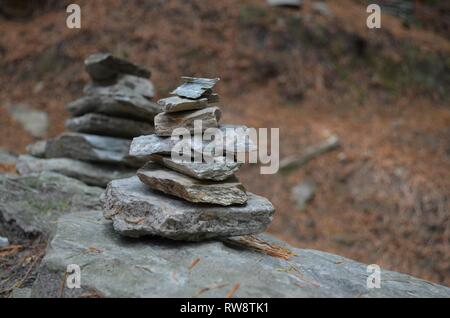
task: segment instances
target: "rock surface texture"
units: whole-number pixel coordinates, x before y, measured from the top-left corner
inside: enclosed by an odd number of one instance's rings
[[[27,233],[33,234],[40,233],[48,235],[53,234],[58,217],[65,213],[89,209],[100,209],[101,205],[99,199],[102,192],[101,188],[88,186],[79,181],[56,173],[48,172],[44,172],[23,176],[9,176],[0,174],[0,220],[5,223],[12,224]]]
[[[205,297],[223,298],[229,296],[238,298],[281,297],[347,297],[351,298],[374,297],[450,297],[450,289],[407,275],[381,269],[381,288],[367,289],[367,265],[339,256],[314,250],[294,248],[269,236],[243,237],[221,241],[209,241],[194,243],[170,241],[159,238],[133,239],[123,237],[114,231],[109,221],[105,220],[99,211],[88,211],[65,215],[59,220],[56,234],[41,265],[41,270],[32,289],[32,297],[93,297],[184,297],[188,298]],[[78,264],[82,270],[81,289],[70,289],[61,285],[69,264]],[[288,259],[268,255],[266,250],[277,251],[280,256],[287,255]],[[254,242],[258,242],[262,249],[254,248]]]
[[[106,219],[111,219],[115,230],[125,236],[138,237],[149,235],[155,235],[176,240],[182,240],[195,241],[217,237],[224,237],[251,234],[263,231],[271,221],[274,211],[272,204],[265,198],[249,193],[247,203],[243,205],[236,205],[224,207],[208,204],[196,204],[162,194],[158,191],[151,190],[148,186],[139,181],[137,177],[115,180],[108,184],[104,197],[104,215]]]

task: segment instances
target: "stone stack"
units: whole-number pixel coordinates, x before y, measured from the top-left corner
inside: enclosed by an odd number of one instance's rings
[[[67,108],[73,116],[65,122],[67,131],[55,138],[39,142],[29,146],[28,151],[29,155],[21,156],[18,161],[16,168],[20,174],[25,174],[47,170],[61,173],[65,175],[79,179],[90,185],[105,186],[112,180],[134,175],[136,168],[142,166],[142,162],[128,155],[132,137],[148,134],[154,131],[154,118],[163,108],[151,100],[154,96],[154,86],[149,79],[151,71],[109,54],[100,53],[89,56],[85,61],[85,68],[92,81],[84,89],[84,96],[68,104]]]
[[[219,125],[221,112],[218,106],[219,98],[212,90],[218,79],[195,78],[183,77],[184,83],[172,92],[172,96],[158,101],[164,111],[155,117],[155,134],[141,136],[133,139],[130,150],[130,156],[139,160],[149,161],[137,173],[134,177],[113,181],[109,184],[103,197],[105,218],[112,220],[115,230],[126,236],[135,237],[154,235],[177,240],[197,241],[212,238],[254,234],[264,231],[272,219],[274,211],[272,204],[265,198],[247,192],[234,174],[243,165],[235,159],[238,152],[254,151],[254,146],[248,138],[229,139],[228,131],[237,129],[246,130],[246,126]],[[201,135],[207,128],[217,128],[227,132],[224,136],[225,152],[208,152]],[[190,137],[187,146],[189,158],[180,159],[173,155],[177,144],[183,139],[172,134],[176,128],[184,128]],[[202,126],[200,133],[194,125],[194,121],[200,121]],[[203,155],[203,160],[194,160],[199,152]],[[233,147],[227,147],[231,142]]]

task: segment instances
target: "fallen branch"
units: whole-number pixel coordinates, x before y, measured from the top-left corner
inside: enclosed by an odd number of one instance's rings
[[[261,252],[268,255],[286,260],[297,255],[289,249],[273,244],[272,244],[257,237],[252,235],[223,239],[222,241],[226,244],[229,244],[243,248],[248,248],[258,252]]]
[[[296,167],[303,166],[311,160],[320,155],[324,153],[335,149],[339,147],[340,143],[339,139],[336,135],[332,135],[320,143],[308,147],[300,154],[287,157],[280,161],[280,171],[285,171]]]

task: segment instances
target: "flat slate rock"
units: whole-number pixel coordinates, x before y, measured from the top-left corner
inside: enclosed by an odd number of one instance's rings
[[[0,219],[6,224],[10,224],[16,226],[26,233],[33,234],[38,234],[50,235],[55,231],[57,218],[65,213],[83,210],[97,209],[101,209],[100,199],[103,189],[96,187],[88,186],[82,182],[59,174],[46,171],[25,176],[10,176],[0,174]]]
[[[158,155],[150,155],[149,159],[171,169],[200,180],[204,180],[221,181],[225,180],[236,173],[243,164],[232,160],[229,160],[225,157],[214,157],[214,160],[209,162],[194,162],[179,160],[173,160],[171,157]]]
[[[167,113],[183,111],[200,109],[208,107],[208,98],[202,98],[195,100],[181,97],[177,96],[172,96],[158,100],[158,104],[163,107],[163,111]]]
[[[89,113],[99,113],[112,116],[119,117],[136,119],[142,121],[147,121],[152,122],[156,114],[162,112],[162,107],[159,105],[138,94],[105,94],[97,95],[86,95],[66,105],[66,108],[71,112],[73,116],[80,116]]]
[[[151,74],[149,70],[143,67],[134,64],[130,62],[120,58],[116,57],[109,53],[97,53],[89,56],[84,62],[86,70],[92,79],[100,81],[110,79],[115,77],[121,74],[127,74],[136,76],[144,78],[149,78]]]
[[[184,84],[176,88],[171,94],[192,99],[197,99],[211,95],[212,89],[215,85],[220,79],[218,78],[204,78],[186,77],[182,77]]]
[[[115,180],[108,184],[103,198],[104,206],[104,217],[113,221],[114,230],[123,235],[130,237],[140,237],[150,235],[154,235],[175,240],[197,241],[206,239],[259,233],[265,230],[271,221],[275,211],[271,203],[265,198],[249,193],[247,203],[243,205],[236,205],[224,207],[215,205],[191,203],[153,190],[140,181],[137,176],[125,179]]]
[[[100,211],[86,211],[65,215],[60,218],[56,234],[41,264],[40,271],[32,289],[32,297],[72,298],[92,296],[118,298],[126,297],[135,298],[167,297],[186,298],[207,297],[224,298],[229,294],[235,298],[279,298],[298,297],[302,298],[335,297],[359,298],[374,297],[450,297],[450,289],[442,286],[399,273],[381,269],[381,288],[367,289],[367,281],[371,273],[367,271],[367,265],[336,255],[315,250],[295,248],[268,235],[259,235],[255,237],[243,237],[226,241],[208,241],[193,243],[171,241],[157,238],[137,239],[125,238],[116,233],[108,221],[104,220]],[[69,264],[77,264],[81,269],[81,289],[61,287]],[[262,250],[251,249],[248,244],[256,242],[294,255],[287,260],[265,254]]]
[[[34,173],[39,173],[45,171],[50,171],[62,174],[63,175],[77,179],[89,185],[104,187],[111,181],[117,179],[129,177],[135,175],[135,168],[119,167],[112,165],[99,164],[87,162],[66,158],[42,159],[26,155],[21,155],[18,160],[16,167],[17,172],[21,175],[28,175]]]
[[[297,8],[301,6],[303,4],[303,0],[267,0],[267,3],[272,6],[276,6],[289,7]]]
[[[153,163],[147,163],[145,166],[138,170],[137,175],[142,182],[146,184],[151,188],[183,199],[191,202],[216,204],[226,206],[236,204],[244,204],[247,200],[247,196],[244,187],[236,177],[232,177],[222,182],[204,181],[195,179]]]
[[[235,156],[239,153],[246,153],[257,150],[257,148],[250,138],[246,138],[245,134],[241,135],[238,134],[234,136],[227,135],[226,131],[229,129],[235,133],[240,128],[243,132],[248,130],[247,126],[228,125],[220,125],[220,129],[222,132],[223,141],[222,142],[223,151],[217,154],[213,152],[212,148],[218,144],[214,141],[207,140],[203,140],[202,135],[198,136],[199,140],[193,137],[187,140],[179,139],[169,137],[159,136],[155,134],[139,136],[134,138],[130,147],[130,155],[138,157],[147,158],[154,154],[159,154],[170,155],[175,146],[181,142],[186,144],[193,152],[199,152],[208,156],[223,156],[227,154],[231,154]]]
[[[134,157],[130,157],[128,154],[131,141],[126,139],[78,133],[68,133],[66,132],[53,139],[48,139],[46,147],[45,158],[68,158],[86,161],[129,166],[134,167],[140,167],[146,162]]]
[[[201,121],[202,131],[204,131],[209,128],[217,128],[219,125],[219,121],[222,113],[218,107],[209,107],[203,109],[190,111],[186,111],[174,113],[167,113],[163,112],[155,116],[154,121],[156,134],[160,136],[171,136],[174,129],[179,128],[186,128],[192,133],[194,133],[194,121]]]
[[[70,131],[77,132],[100,135],[125,138],[132,138],[137,136],[146,135],[155,131],[152,123],[145,122],[128,119],[109,116],[101,114],[89,113],[80,117],[76,117],[66,120],[65,125],[66,129]]]
[[[84,94],[88,95],[105,94],[138,94],[150,99],[155,96],[155,89],[153,84],[150,80],[143,78],[131,75],[121,75],[116,79],[110,82],[93,82],[86,85],[84,89]]]

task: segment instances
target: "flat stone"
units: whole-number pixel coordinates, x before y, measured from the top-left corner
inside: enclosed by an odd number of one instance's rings
[[[367,265],[344,257],[315,250],[295,248],[268,235],[259,235],[255,237],[241,237],[223,242],[215,240],[194,243],[164,240],[159,238],[133,239],[122,237],[112,229],[110,222],[103,219],[100,211],[85,211],[66,215],[60,218],[57,231],[42,262],[37,279],[32,288],[32,297],[72,298],[90,295],[115,298],[144,298],[157,297],[194,298],[199,297],[224,298],[229,294],[237,298],[290,298],[335,297],[339,298],[380,297],[413,297],[450,298],[450,288],[381,268],[381,288],[367,288],[367,281],[372,273],[367,271]],[[78,264],[81,269],[81,289],[61,287],[69,264]],[[263,249],[252,249],[250,244],[255,242],[292,256],[287,259],[267,255]]]
[[[77,179],[89,185],[105,187],[111,180],[129,177],[135,175],[135,168],[119,167],[112,165],[99,164],[87,162],[66,158],[41,159],[26,155],[21,155],[16,165],[17,172],[21,175],[28,175],[33,173],[37,173],[45,171],[50,171],[62,174],[63,175]]]
[[[22,125],[22,127],[34,137],[44,137],[47,133],[49,124],[48,119],[48,114],[45,112],[36,110],[26,105],[22,105],[10,105],[8,108],[10,115],[18,122]]]
[[[47,141],[45,140],[41,140],[29,145],[27,145],[26,150],[29,155],[40,158],[45,158],[46,154],[45,155],[47,145]]]
[[[130,147],[130,155],[142,158],[148,158],[154,154],[159,154],[170,155],[176,145],[181,142],[186,142],[189,148],[194,152],[200,152],[205,155],[212,156],[222,156],[229,154],[236,156],[240,153],[245,153],[258,150],[256,146],[250,139],[245,137],[245,133],[243,135],[237,134],[235,136],[227,135],[225,131],[230,130],[234,132],[238,132],[238,127],[242,132],[246,132],[249,129],[245,126],[227,125],[220,125],[220,129],[223,137],[222,146],[224,151],[217,154],[212,153],[212,147],[216,146],[218,142],[208,140],[208,141],[203,140],[201,136],[197,136],[201,139],[197,140],[193,135],[192,138],[187,140],[181,139],[173,139],[170,137],[159,136],[155,134],[139,136],[134,138]]]
[[[96,162],[137,167],[141,167],[145,162],[136,158],[128,156],[131,141],[126,139],[78,133],[64,133],[56,137],[47,141],[46,150],[46,158],[70,158],[85,161]]]
[[[208,204],[191,203],[178,198],[172,197],[151,189],[136,177],[125,179],[115,180],[109,183],[103,197],[104,207],[104,217],[113,221],[114,229],[123,236],[138,237],[149,235],[155,235],[176,240],[198,241],[206,239],[259,233],[265,230],[271,221],[274,213],[274,209],[271,203],[265,198],[249,193],[247,203],[243,205],[236,205],[224,207]]]
[[[149,159],[162,165],[168,168],[200,180],[224,181],[238,171],[242,164],[226,158],[227,157],[216,157],[210,162],[203,162],[199,163],[195,162],[190,162],[179,160],[173,160],[171,157],[158,155],[150,155]]]
[[[303,0],[267,0],[267,3],[272,6],[276,6],[291,7],[297,8],[301,6],[303,4]]]
[[[184,83],[171,92],[171,94],[192,99],[197,99],[202,97],[206,97],[212,93],[212,89],[215,85],[220,79],[216,78],[211,79],[207,78],[181,77]]]
[[[158,104],[163,107],[163,111],[167,113],[183,111],[190,110],[202,109],[203,108],[208,107],[208,98],[202,98],[195,100],[181,97],[177,96],[172,96],[158,100]]]
[[[157,135],[162,136],[171,136],[174,129],[177,128],[184,128],[188,129],[192,133],[194,133],[194,121],[201,121],[202,125],[202,132],[208,128],[217,128],[221,115],[221,110],[217,107],[209,107],[203,109],[190,111],[186,111],[174,113],[167,113],[163,112],[155,116],[154,120],[155,126],[155,131]]]
[[[6,224],[6,223],[16,226],[26,233],[33,234],[39,233],[46,235],[50,235],[55,231],[57,218],[65,213],[85,210],[100,209],[100,196],[103,190],[101,188],[88,186],[82,182],[56,173],[48,172],[44,172],[23,176],[10,176],[0,174],[0,220]]]
[[[141,181],[149,186],[153,189],[184,199],[191,202],[216,204],[226,206],[234,204],[244,204],[247,200],[247,196],[244,187],[237,178],[233,176],[222,182],[204,181],[195,179],[153,163],[147,163],[145,166],[138,170],[137,175]]]
[[[136,119],[142,121],[152,121],[156,114],[162,112],[162,107],[157,104],[138,94],[104,94],[100,95],[86,95],[68,104],[67,105],[67,109],[71,112],[73,116],[80,116],[89,113],[99,113],[112,116],[119,117]]]
[[[135,76],[131,75],[121,75],[116,79],[111,82],[94,82],[87,84],[84,90],[84,94],[88,95],[117,94],[138,94],[142,96],[150,99],[155,96],[155,89],[153,83],[148,79]]]
[[[120,58],[114,56],[109,53],[97,53],[89,56],[84,62],[86,70],[92,79],[100,81],[110,79],[120,74],[127,74],[145,78],[149,78],[151,74],[149,70],[143,67],[134,64],[130,62]]]
[[[65,124],[67,130],[78,132],[124,138],[132,138],[137,136],[144,135],[154,132],[154,127],[152,123],[145,122],[109,116],[101,114],[90,113],[82,116],[68,119]]]

